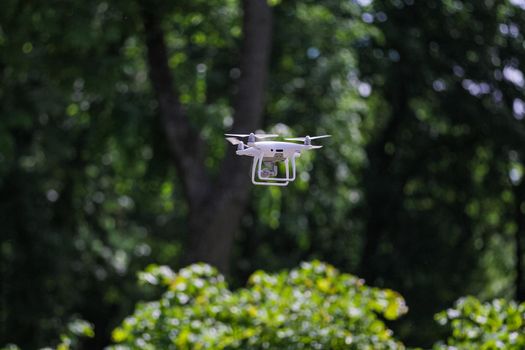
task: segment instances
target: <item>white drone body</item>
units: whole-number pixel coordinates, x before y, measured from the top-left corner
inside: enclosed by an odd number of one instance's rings
[[[262,139],[276,137],[280,135],[260,134],[249,133],[251,134],[225,134],[227,140],[231,143],[238,146],[236,153],[237,155],[253,157],[252,171],[251,174],[252,183],[256,185],[275,186],[287,186],[289,182],[294,181],[296,177],[296,166],[295,159],[300,156],[303,151],[321,148],[322,146],[311,145],[311,140],[321,138],[330,137],[330,135],[326,135],[310,137],[286,138],[286,140],[293,141],[303,141],[302,144],[292,142],[276,141],[256,141],[256,139]],[[277,177],[278,173],[278,162],[284,162],[285,168],[285,176]],[[245,144],[235,137],[248,137],[248,142]],[[290,170],[290,162],[292,170]]]

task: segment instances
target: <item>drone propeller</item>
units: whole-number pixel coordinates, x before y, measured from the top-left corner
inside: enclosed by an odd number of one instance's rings
[[[245,145],[243,142],[243,141],[236,139],[238,138],[232,137],[228,137],[225,139],[231,143],[231,144],[236,145],[237,145],[237,150],[240,151],[244,150],[245,149]]]
[[[253,135],[256,138],[261,139],[274,137],[278,137],[280,135],[274,134],[225,134],[225,136],[240,137],[249,137]]]
[[[315,136],[311,137],[309,136],[301,137],[289,138],[285,138],[285,140],[294,141],[302,141],[318,139],[324,138],[331,137],[331,135],[323,135],[319,136]]]
[[[226,140],[230,142],[230,143],[234,145],[243,144],[243,141],[236,139],[238,138],[232,137],[227,137]]]

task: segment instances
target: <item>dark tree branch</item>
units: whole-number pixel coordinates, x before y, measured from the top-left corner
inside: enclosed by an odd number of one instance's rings
[[[399,209],[401,196],[404,184],[411,174],[405,174],[404,178],[394,173],[392,167],[395,157],[384,150],[389,142],[395,143],[396,136],[403,125],[412,114],[409,108],[406,87],[403,83],[398,88],[390,93],[387,97],[391,102],[392,110],[390,118],[387,124],[381,131],[376,140],[371,143],[366,149],[369,162],[369,166],[366,172],[364,184],[367,204],[366,224],[363,249],[359,265],[360,274],[366,278],[373,279],[376,275],[374,260],[382,239],[387,233],[387,228],[392,222],[392,213]],[[393,81],[404,81],[403,75],[402,77]],[[385,183],[390,185],[385,187]]]
[[[268,73],[269,59],[271,48],[272,26],[272,12],[265,0],[243,0],[243,37],[240,66],[241,74],[238,85],[238,90],[234,104],[234,122],[232,128],[233,132],[251,132],[262,126],[265,86]],[[224,159],[220,173],[220,185],[223,186],[231,180],[231,170],[237,159],[233,152],[229,152]],[[245,178],[245,171],[238,171]]]
[[[522,181],[521,183],[513,188],[514,196],[514,210],[516,226],[515,239],[515,274],[516,272],[515,281],[515,296],[517,301],[521,302],[525,301],[525,276],[523,262],[525,247],[525,214],[523,211],[523,205],[525,202],[525,182]]]
[[[191,235],[189,244],[190,252],[189,261],[206,260],[216,265],[223,271],[227,272],[234,238],[247,202],[250,188],[250,181],[248,176],[249,160],[237,157],[232,150],[228,151],[222,162],[217,182],[207,203],[207,207],[195,218],[196,222],[190,225],[197,229],[200,233]],[[232,128],[234,132],[250,132],[261,127],[264,107],[264,98],[271,46],[272,26],[272,12],[265,0],[243,0],[243,36],[240,67],[241,75],[238,85],[238,91],[234,103],[234,122]]]
[[[158,102],[163,125],[173,159],[184,186],[186,197],[190,205],[189,224],[189,239],[185,262],[205,261],[215,265],[224,272],[228,271],[230,257],[235,235],[247,202],[250,188],[249,178],[247,173],[249,162],[239,158],[230,149],[223,161],[217,180],[213,184],[206,171],[205,164],[204,143],[190,125],[188,117],[180,102],[168,64],[168,56],[160,19],[151,9],[144,5],[142,12],[147,47],[150,77]],[[264,95],[268,69],[271,44],[272,12],[265,0],[243,0],[243,37],[240,64],[241,75],[238,85],[238,92],[235,98],[233,130],[237,132],[250,132],[261,127],[264,107]]]
[[[180,175],[190,206],[197,207],[202,203],[209,189],[210,183],[204,162],[204,150],[205,146],[199,134],[191,126],[185,111],[180,102],[177,90],[175,89],[172,75],[168,65],[168,55],[160,20],[154,11],[144,6],[142,11],[146,41],[150,77],[158,102],[162,122],[167,138],[168,145],[177,170]]]
[[[269,57],[271,46],[272,24],[272,14],[270,9],[265,0],[243,0],[243,30],[244,32],[241,55],[241,77],[239,81],[238,92],[235,104],[235,112],[233,128],[243,130],[252,130],[261,125],[264,101],[264,94],[269,62]]]

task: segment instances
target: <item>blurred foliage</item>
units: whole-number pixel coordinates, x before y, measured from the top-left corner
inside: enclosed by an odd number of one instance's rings
[[[303,259],[318,258],[357,273],[371,284],[394,288],[404,295],[412,311],[393,328],[409,344],[430,346],[439,335],[430,316],[444,308],[462,295],[474,293],[484,298],[514,297],[517,259],[514,252],[519,218],[515,208],[523,203],[524,197],[519,191],[525,137],[523,131],[523,68],[519,63],[524,61],[523,33],[516,29],[525,26],[525,12],[518,4],[501,1],[438,1],[364,0],[345,3],[325,1],[314,6],[310,1],[285,1],[275,8],[277,35],[273,55],[295,56],[292,72],[273,68],[270,86],[269,122],[283,122],[295,133],[330,133],[335,136],[323,151],[313,155],[315,166],[300,164],[304,172],[297,183],[286,191],[254,189],[255,198],[240,237],[238,268],[245,278],[254,269],[288,267]],[[283,106],[285,101],[289,103],[282,114],[272,106]],[[301,9],[307,7],[307,17],[301,17]]]
[[[514,302],[509,302],[503,299],[496,299],[491,302],[483,303],[472,296],[459,299],[454,307],[436,315],[436,319],[440,324],[452,326],[452,334],[446,342],[434,345],[435,350],[457,349],[462,350],[484,350],[499,349],[516,350],[525,348],[525,303],[518,304]]]
[[[258,271],[250,276],[247,287],[231,292],[222,276],[212,267],[205,264],[190,265],[176,273],[166,266],[150,266],[140,274],[141,281],[153,285],[160,285],[165,291],[159,300],[139,304],[133,315],[126,318],[121,326],[113,331],[113,339],[121,345],[114,349],[264,349],[270,348],[289,349],[404,349],[403,345],[392,337],[392,333],[385,325],[382,319],[394,320],[407,311],[402,297],[392,290],[372,288],[365,285],[363,281],[351,275],[342,273],[330,265],[315,261],[303,264],[298,268],[274,274]]]
[[[364,222],[362,259],[359,266],[360,274],[370,283],[385,285],[400,291],[405,297],[412,310],[395,331],[409,343],[430,346],[429,340],[436,335],[435,326],[426,315],[444,308],[460,295],[475,293],[486,298],[497,296],[514,296],[514,268],[519,260],[514,256],[515,236],[524,234],[517,226],[520,219],[515,207],[523,202],[523,195],[516,190],[522,178],[513,170],[524,158],[523,116],[514,106],[523,96],[524,81],[509,74],[523,60],[523,34],[508,29],[515,26],[523,27],[525,12],[516,4],[503,1],[378,1],[368,2],[362,20],[375,24],[381,34],[364,42],[359,52],[360,79],[370,84],[372,93],[379,103],[369,104],[372,113],[366,117],[374,124],[366,146],[366,163],[362,174]],[[411,330],[414,324],[419,325],[417,333]]]
[[[60,334],[60,342],[56,346],[52,347],[45,347],[40,350],[64,350],[77,349],[81,348],[80,341],[81,338],[90,338],[94,337],[94,332],[93,325],[86,321],[78,319],[74,319],[68,323],[65,331]],[[14,344],[9,344],[1,348],[1,350],[21,350],[18,346]]]
[[[77,320],[79,319],[71,321],[68,325],[67,332],[61,335],[61,343],[57,346],[57,350],[67,350],[71,348],[78,348],[78,337],[86,337],[90,338],[94,337],[94,332],[93,327],[90,323],[83,320]]]
[[[255,270],[276,271],[298,265],[299,261],[321,259],[366,278],[368,284],[396,289],[407,299],[412,311],[391,326],[406,344],[429,346],[442,337],[431,316],[467,293],[486,299],[514,296],[518,260],[515,251],[524,204],[523,160],[525,156],[523,80],[525,7],[521,1],[303,0],[271,1],[274,14],[274,34],[264,129],[288,135],[332,133],[323,151],[300,158],[298,180],[285,189],[256,187],[238,235],[230,279],[233,286],[242,286]],[[98,349],[109,343],[111,330],[130,312],[137,300],[156,295],[154,290],[135,288],[135,273],[150,263],[176,265],[185,247],[187,204],[168,153],[147,75],[144,40],[138,5],[135,1],[63,1],[32,2],[5,0],[0,17],[0,344],[14,342],[27,349],[53,343],[74,314],[95,325],[96,335],[85,347]],[[210,146],[206,165],[214,172],[228,147],[222,135],[232,124],[231,103],[239,76],[239,48],[242,16],[238,1],[198,1],[184,2],[153,2],[149,5],[165,13],[164,28],[167,38],[169,60],[184,107]],[[231,297],[240,300],[242,293],[230,292]]]

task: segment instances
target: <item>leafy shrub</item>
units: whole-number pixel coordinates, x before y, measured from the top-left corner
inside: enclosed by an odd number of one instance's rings
[[[67,325],[66,329],[61,332],[60,337],[60,342],[54,347],[45,347],[40,350],[50,350],[54,349],[59,350],[63,350],[78,349],[80,342],[80,338],[91,338],[95,336],[94,329],[92,324],[84,320],[80,319],[72,319]],[[0,350],[21,350],[20,347],[14,344],[8,344],[0,348]]]
[[[271,275],[258,270],[249,278],[248,287],[233,292],[228,289],[223,277],[214,268],[204,264],[194,264],[175,273],[166,266],[150,266],[139,277],[142,282],[163,286],[166,290],[159,301],[139,303],[132,316],[125,319],[121,326],[113,331],[113,340],[121,345],[114,348],[151,349],[351,349],[404,349],[403,345],[392,337],[392,332],[385,325],[381,318],[393,320],[405,313],[407,309],[401,296],[392,290],[372,288],[364,285],[363,281],[351,275],[338,272],[334,267],[314,260],[310,263],[303,263],[300,268]]]
[[[448,339],[447,344],[439,343],[434,346],[435,350],[455,349],[468,350],[492,350],[501,349],[512,350],[525,349],[525,303],[520,304],[502,299],[497,299],[491,302],[482,303],[476,298],[469,296],[458,300],[454,307],[436,315],[436,320],[443,325],[450,325],[452,329],[452,334]]]
[[[95,336],[94,332],[93,325],[88,322],[80,319],[76,319],[68,323],[66,331],[62,333],[60,337],[61,341],[56,348],[58,350],[66,350],[73,349],[77,348],[80,341],[79,338],[91,338]]]

